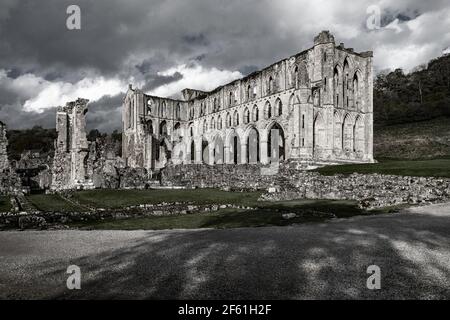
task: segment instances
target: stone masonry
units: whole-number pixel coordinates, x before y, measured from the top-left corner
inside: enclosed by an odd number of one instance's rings
[[[12,168],[11,168],[7,153],[8,142],[6,134],[6,125],[0,121],[0,194],[17,194],[21,192],[21,184],[20,179]]]
[[[6,125],[2,122],[0,122],[0,172],[2,172],[5,170],[10,168],[9,159],[8,161],[7,152],[7,147],[8,143],[6,135]]]
[[[171,164],[207,164],[211,165],[234,164],[266,164],[288,160],[315,165],[335,163],[373,163],[373,80],[371,51],[358,53],[342,44],[336,45],[334,38],[328,31],[324,31],[314,38],[314,44],[311,48],[249,75],[208,92],[191,89],[182,90],[183,99],[171,99],[148,95],[131,85],[123,101],[122,117],[123,135],[122,154],[127,166],[157,171]]]
[[[51,189],[54,190],[84,188],[89,188],[93,186],[88,173],[89,147],[86,135],[85,127],[86,127],[85,115],[88,111],[87,106],[88,100],[79,98],[75,101],[67,103],[65,107],[58,107],[56,118],[56,128],[58,135],[55,145],[55,153],[52,171],[52,180]]]

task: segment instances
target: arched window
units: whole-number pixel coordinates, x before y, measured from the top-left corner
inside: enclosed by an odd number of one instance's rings
[[[230,107],[234,105],[234,99],[235,101],[234,96],[234,95],[232,91],[229,93],[229,105]]]
[[[166,107],[166,103],[163,101],[160,106],[160,112],[159,116],[161,117],[165,117]]]
[[[166,121],[162,121],[160,124],[160,126],[159,131],[160,135],[167,135],[168,131],[167,133],[167,125]]]
[[[359,81],[357,73],[355,73],[353,80],[353,102],[354,106],[358,111],[360,108],[360,106]]]
[[[248,108],[245,108],[244,113],[244,124],[248,124],[250,121],[250,113]]]
[[[294,72],[292,76],[293,83],[293,87],[297,88],[298,87],[299,77],[299,70],[297,65],[294,70]]]
[[[177,103],[176,107],[175,116],[177,120],[180,120],[181,118],[181,107],[179,103]]]
[[[281,100],[278,98],[275,105],[276,110],[275,111],[275,116],[281,116],[283,112],[283,108]]]
[[[252,94],[252,92],[251,85],[248,85],[247,90],[247,101],[250,101]]]
[[[228,128],[232,126],[232,121],[230,113],[227,113],[226,120],[226,125]]]
[[[217,129],[220,130],[222,129],[222,119],[220,115],[217,120]]]
[[[339,104],[341,100],[340,97],[339,73],[339,70],[337,65],[334,70],[333,80],[334,96],[334,103],[336,107],[339,107]]]
[[[194,135],[194,131],[192,122],[189,126],[189,133],[190,137],[193,137]]]
[[[147,114],[150,115],[152,114],[152,102],[153,101],[149,100],[147,102]]]
[[[203,131],[205,134],[208,130],[208,125],[206,119],[205,119],[203,123]]]
[[[270,94],[274,92],[274,85],[272,76],[270,76],[268,82],[268,94]]]
[[[282,128],[277,122],[271,125],[268,131],[268,135],[267,158],[272,162],[276,162],[285,160],[285,137],[284,132]]]
[[[253,106],[252,115],[252,120],[256,122],[257,121],[259,121],[259,110],[257,105],[255,105]]]
[[[253,127],[252,127],[249,132],[247,139],[245,142],[247,145],[247,147],[246,162],[252,164],[258,163],[260,160],[260,142],[259,133],[257,129]]]
[[[218,99],[216,98],[214,98],[213,103],[213,112],[217,112],[219,110],[219,106]]]
[[[180,123],[176,123],[174,127],[175,138],[178,139],[181,135],[181,127]]]
[[[211,117],[210,124],[210,128],[211,130],[215,130],[216,124],[215,126],[215,121],[214,116],[212,119]]]
[[[205,114],[204,104],[203,101],[200,105],[200,116],[204,116]]]
[[[349,106],[349,73],[350,69],[349,64],[347,59],[345,59],[343,73],[343,81],[342,85],[343,89],[343,95],[344,107],[348,108]]]
[[[195,145],[193,140],[191,141],[190,150],[190,158],[191,162],[194,162],[195,160]]]
[[[238,126],[239,124],[239,115],[237,111],[235,111],[233,116],[234,126]]]

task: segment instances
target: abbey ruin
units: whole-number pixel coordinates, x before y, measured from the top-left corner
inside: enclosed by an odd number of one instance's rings
[[[262,70],[208,92],[184,88],[182,100],[152,96],[130,86],[123,103],[122,125],[123,129],[122,154],[127,166],[146,169],[152,171],[161,169],[170,164],[260,164],[264,165],[290,159],[301,164],[317,165],[335,163],[373,163],[373,106],[372,51],[357,53],[341,44],[336,45],[334,38],[327,30],[315,37],[313,47],[291,57],[275,63]]]
[[[183,100],[151,96],[130,85],[123,101],[122,116],[122,141],[119,147],[116,142],[100,140],[88,141],[86,133],[86,118],[88,100],[80,98],[57,108],[55,154],[47,169],[30,178],[42,188],[54,191],[93,188],[146,188],[154,186],[190,186],[189,181],[198,178],[205,184],[204,177],[215,179],[224,185],[241,185],[239,181],[231,182],[228,176],[248,181],[250,173],[259,182],[257,175],[282,175],[292,169],[297,170],[335,163],[373,163],[373,107],[372,52],[357,53],[341,44],[336,45],[334,38],[327,30],[315,37],[313,47],[258,71],[208,92],[185,88],[182,92]],[[10,165],[6,153],[6,138],[4,125],[0,123],[0,170],[9,170]],[[262,185],[273,184],[274,179],[261,177]],[[22,171],[22,179],[29,171],[25,167]],[[276,171],[265,170],[276,166]],[[217,166],[220,172],[212,169]]]

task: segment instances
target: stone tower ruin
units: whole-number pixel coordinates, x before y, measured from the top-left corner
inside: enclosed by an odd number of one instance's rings
[[[80,98],[75,101],[69,102],[63,107],[58,107],[56,118],[56,128],[58,135],[55,145],[55,153],[52,171],[52,180],[51,189],[54,190],[92,188],[92,183],[88,168],[89,148],[86,133],[86,125],[85,116],[88,110],[87,105],[89,100]]]
[[[6,125],[2,122],[0,120],[0,172],[2,172],[10,168],[8,159],[7,154],[7,147],[8,143],[6,135]]]

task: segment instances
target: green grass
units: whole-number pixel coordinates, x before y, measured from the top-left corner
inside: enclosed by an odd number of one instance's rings
[[[157,216],[138,218],[131,218],[119,220],[107,220],[91,222],[73,223],[71,227],[100,230],[146,230],[179,229],[214,228],[218,229],[227,228],[254,227],[273,226],[282,226],[301,223],[325,221],[331,217],[327,214],[331,213],[340,218],[358,215],[384,213],[389,211],[385,210],[367,211],[358,208],[356,202],[352,201],[310,200],[296,200],[291,201],[272,203],[260,203],[259,208],[255,210],[231,209],[229,208],[215,212],[168,216]],[[282,218],[282,213],[295,212],[299,217],[287,220]]]
[[[0,212],[9,212],[11,210],[11,206],[10,199],[8,196],[0,196]]]
[[[78,206],[74,205],[60,197],[59,195],[55,194],[34,194],[27,196],[27,200],[37,209],[41,211],[59,211],[63,212],[72,211],[86,211]]]
[[[419,176],[442,177],[450,177],[450,159],[446,158],[440,158],[442,159],[422,160],[384,160],[374,164],[350,164],[346,165],[326,166],[315,170],[320,173],[326,175],[342,174],[361,173],[373,173],[408,176]]]
[[[165,202],[169,203],[180,202],[184,203],[189,202],[196,204],[237,204],[249,206],[255,203],[261,194],[261,192],[228,192],[215,189],[183,189],[179,190],[161,189],[156,190],[87,190],[74,193],[74,197],[79,203],[98,208],[109,208],[113,209],[142,204],[155,204]]]

